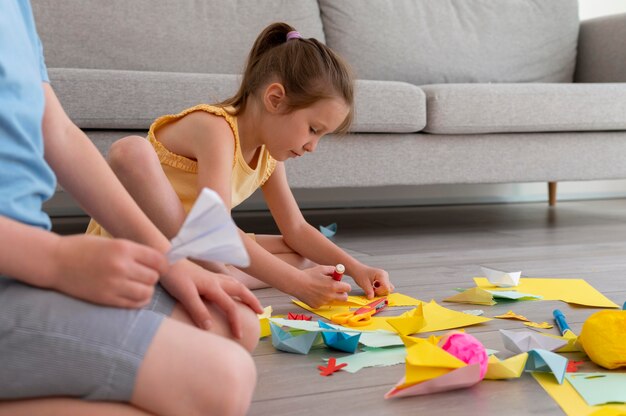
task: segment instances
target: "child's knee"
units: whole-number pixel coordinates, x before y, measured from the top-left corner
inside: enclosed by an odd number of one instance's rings
[[[257,374],[255,364],[250,354],[242,348],[233,345],[219,357],[220,367],[217,371],[206,374],[207,380],[203,388],[213,388],[217,390],[210,394],[196,394],[198,409],[203,409],[208,413],[227,415],[242,415],[247,412],[256,384]],[[215,360],[216,356],[207,357],[208,360]],[[215,397],[219,398],[216,403]]]
[[[260,325],[258,317],[255,312],[245,305],[240,305],[240,311],[243,337],[239,342],[247,351],[252,352],[258,344],[260,335]]]
[[[153,150],[149,142],[144,138],[140,136],[127,136],[113,143],[110,148],[107,157],[110,166],[116,173],[123,172],[128,169],[129,166],[135,166],[149,160],[149,156]]]

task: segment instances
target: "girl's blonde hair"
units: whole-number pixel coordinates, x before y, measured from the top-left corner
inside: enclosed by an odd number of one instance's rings
[[[274,79],[281,83],[285,89],[288,111],[305,108],[322,99],[341,96],[349,107],[349,113],[336,132],[341,133],[347,132],[353,119],[354,97],[353,77],[349,68],[342,58],[325,45],[313,38],[306,39],[299,36],[293,27],[285,23],[273,23],[264,29],[257,38],[248,57],[241,84],[236,94],[218,104],[225,107],[232,106],[236,115],[245,109],[249,99],[261,88]]]

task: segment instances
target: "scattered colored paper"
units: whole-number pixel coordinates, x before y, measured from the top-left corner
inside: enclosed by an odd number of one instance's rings
[[[361,335],[359,340],[360,344],[370,347],[378,348],[383,347],[403,345],[402,339],[394,332],[382,330],[372,331],[362,331],[352,328],[347,328],[342,326],[331,324],[326,324],[330,329],[325,330],[321,328],[317,321],[288,320],[280,318],[271,318],[271,321],[280,326],[287,326],[291,328],[312,332],[328,332],[332,330],[344,332],[351,334],[355,334],[360,333]]]
[[[603,372],[601,373],[569,373],[565,376],[577,392],[581,395],[588,405],[594,405],[612,403],[626,403],[626,373],[615,373]]]
[[[547,372],[552,373],[559,384],[562,384],[565,376],[568,361],[565,357],[543,349],[533,349],[528,352],[528,359],[526,363],[525,371],[534,372]]]
[[[511,319],[523,321],[528,322],[530,322],[530,320],[524,316],[514,313],[511,309],[504,314],[496,316],[494,316],[494,318],[503,319]]]
[[[419,307],[394,318],[386,317],[373,316],[369,325],[360,327],[359,330],[364,331],[384,330],[392,332],[399,332],[387,322],[390,319],[401,318],[394,322],[403,327],[414,328],[416,324],[419,326],[419,320],[423,317],[425,321],[425,325],[418,331],[419,333],[464,327],[481,323],[491,320],[491,318],[470,315],[448,309],[440,306],[433,300],[428,303],[421,303],[421,308]],[[316,309],[311,308],[302,302],[293,299],[294,303],[307,310],[323,317],[329,320],[335,314],[350,311],[349,307],[343,306],[326,306]],[[421,312],[415,310],[420,308]]]
[[[616,416],[626,414],[626,405],[621,405],[615,404],[607,405],[589,406],[566,379],[563,384],[558,384],[556,380],[550,374],[544,373],[532,373],[532,375],[541,386],[557,403],[568,416],[587,416],[591,415],[598,416]]]
[[[214,191],[207,188],[203,188],[178,233],[171,241],[171,248],[167,254],[167,258],[170,264],[184,258],[192,258],[200,260],[220,262],[246,268],[250,263],[249,257],[240,236],[237,228],[219,195]]]
[[[333,223],[326,226],[324,226],[320,225],[319,227],[320,231],[325,237],[330,238],[334,236],[336,234],[337,230],[337,223]]]
[[[582,279],[531,278],[521,278],[517,286],[517,290],[521,292],[530,293],[542,296],[544,300],[560,300],[569,303],[593,307],[614,308],[618,308],[618,306]],[[497,288],[485,278],[475,277],[474,280],[477,286],[486,290],[493,290]]]
[[[257,315],[259,319],[260,327],[260,338],[262,338],[271,335],[271,331],[270,327],[269,322],[272,312],[272,307],[271,305],[264,308],[263,313]]]
[[[542,296],[510,290],[503,290],[499,291],[493,290],[487,290],[478,287],[474,287],[463,291],[461,293],[442,299],[447,302],[464,303],[489,306],[497,304],[496,299],[510,301],[533,300],[537,300],[542,299]]]
[[[578,367],[579,367],[584,364],[584,361],[575,361],[570,360],[568,363],[566,370],[566,373],[573,373],[578,372]]]
[[[523,372],[528,358],[528,353],[525,352],[500,361],[495,355],[490,355],[488,359],[488,368],[484,379],[499,380],[504,379],[519,378]]]
[[[482,316],[484,313],[484,311],[480,309],[476,309],[478,310],[464,310],[461,312],[468,314],[476,316]]]
[[[381,348],[366,348],[365,351],[337,359],[337,363],[345,363],[349,365],[343,370],[351,373],[355,373],[363,368],[370,367],[390,366],[404,363],[406,358],[406,348],[403,346],[395,346],[397,347]]]
[[[533,331],[514,331],[499,329],[505,348],[512,352],[519,353],[527,352],[534,349],[541,349],[551,351],[557,350],[567,344],[567,342],[561,339],[544,336],[543,334]]]
[[[417,306],[423,302],[421,300],[396,292],[397,293],[392,293],[385,296],[377,297],[370,299],[363,295],[356,296],[350,295],[345,302],[336,302],[331,306],[338,306],[359,307],[364,306],[382,297],[386,297],[388,302],[388,307],[409,306]]]
[[[334,331],[330,332],[324,331],[322,335],[325,344],[330,347],[344,352],[353,353],[355,352],[358,346],[361,333],[350,333],[339,331]],[[334,329],[331,326],[321,321],[317,321],[321,329]]]
[[[524,322],[524,325],[535,328],[542,329],[549,329],[553,328],[553,325],[546,322],[536,323],[538,322]]]
[[[444,375],[437,378],[403,388],[396,386],[384,395],[385,399],[430,394],[458,389],[470,387],[480,381],[480,368],[479,364],[472,364],[452,371]],[[403,379],[397,384],[404,385],[404,379]]]
[[[516,290],[487,290],[493,297],[497,299],[516,300],[541,300],[543,296],[527,293],[523,293]]]
[[[304,332],[303,334],[293,335],[283,330],[271,321],[270,326],[272,338],[272,343],[275,348],[282,351],[287,352],[300,354],[307,355],[319,335],[319,332]]]
[[[439,305],[432,299],[430,303],[425,303],[410,311],[408,311],[397,317],[388,318],[387,321],[397,332],[403,335],[408,335],[414,333],[420,333],[458,328],[469,326],[489,321],[492,318],[471,315],[445,308]]]
[[[289,312],[287,318],[289,320],[300,320],[311,321],[312,317],[308,315],[295,313]]]
[[[405,337],[406,345],[406,369],[405,376],[385,395],[385,399],[397,397],[428,394],[471,386],[480,381],[480,364],[468,365],[451,354],[439,347],[435,342],[437,338],[426,339],[410,337]]]
[[[517,286],[521,275],[521,271],[515,272],[506,272],[481,266],[481,269],[484,275],[490,283],[499,287],[512,287]]]
[[[328,361],[327,366],[323,366],[321,365],[317,367],[320,371],[320,375],[325,376],[329,376],[347,366],[347,364],[345,363],[337,365],[336,362],[336,358],[332,357],[328,359]]]
[[[559,339],[565,341],[566,345],[554,351],[557,352],[582,352],[583,350],[579,343],[577,342],[578,336],[572,331],[568,329],[565,333],[561,336],[545,333],[543,335],[550,337]]]
[[[497,303],[494,299],[491,293],[483,289],[475,287],[452,296],[442,299],[446,302],[463,303],[481,305],[489,306],[494,305]]]

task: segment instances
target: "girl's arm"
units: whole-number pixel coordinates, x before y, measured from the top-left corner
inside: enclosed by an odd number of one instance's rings
[[[370,267],[363,264],[337,246],[306,222],[288,185],[284,164],[279,162],[274,172],[263,188],[264,197],[286,244],[299,254],[319,264],[334,264],[341,263],[346,266],[346,274],[352,276],[357,284],[363,289],[367,297],[371,298],[375,295],[384,295],[393,290],[393,285],[390,283],[388,273],[384,270]],[[379,283],[377,289],[373,287],[375,280]]]
[[[190,114],[171,126],[170,131],[160,135],[162,142],[167,142],[167,147],[174,152],[196,159],[198,163],[198,190],[207,187],[216,191],[222,198],[226,206],[230,207],[232,165],[235,152],[233,133],[225,120],[221,117],[213,116],[203,112],[196,112]],[[345,300],[351,288],[347,283],[334,281],[330,276],[333,270],[333,266],[320,266],[305,270],[300,270],[288,264],[267,251],[239,229],[240,234],[251,260],[251,266],[242,270],[256,278],[282,291],[298,298],[314,308],[338,300]],[[177,140],[176,137],[185,137],[185,141]]]
[[[45,145],[45,158],[57,175],[59,182],[78,202],[81,206],[113,235],[135,241],[165,253],[170,247],[169,241],[143,213],[116,177],[89,138],[75,125],[69,120],[51,87],[44,82],[44,90],[46,103],[42,127]],[[210,315],[202,300],[201,296],[221,307],[231,320],[232,331],[237,334],[238,319],[233,313],[235,306],[231,296],[237,296],[259,313],[262,309],[257,299],[245,287],[234,287],[228,282],[228,290],[209,272],[186,260],[182,260],[166,270],[161,280],[164,285],[184,306],[196,323],[202,326],[205,322],[210,321]],[[88,236],[79,236],[84,239]]]

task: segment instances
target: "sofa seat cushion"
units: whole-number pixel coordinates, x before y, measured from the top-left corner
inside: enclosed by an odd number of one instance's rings
[[[626,130],[626,84],[552,84],[528,83],[526,84],[442,84],[422,86],[427,96],[427,125],[424,131],[437,134],[459,134],[586,131]]]
[[[160,115],[176,113],[199,103],[215,103],[233,95],[239,86],[240,76],[231,74],[200,74],[136,71],[49,68],[51,83],[70,118],[81,128],[92,129],[148,129],[151,123]],[[408,83],[384,81],[356,81],[355,111],[356,115],[352,131],[359,132],[402,133],[420,131],[426,124],[425,96],[422,90]]]
[[[426,126],[426,97],[423,91],[418,87],[408,83],[391,81],[357,80],[355,88],[355,119],[351,128],[351,132],[356,133],[408,133],[421,131]]]

